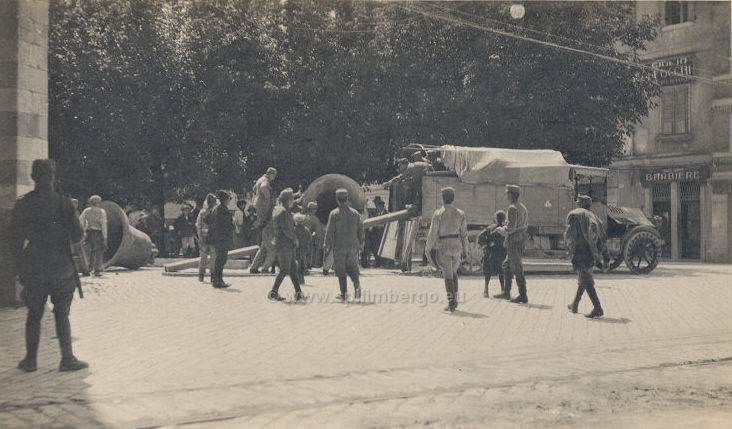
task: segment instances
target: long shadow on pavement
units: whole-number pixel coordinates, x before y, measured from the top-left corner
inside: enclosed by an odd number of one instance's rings
[[[460,310],[456,310],[450,314],[453,316],[459,317],[476,318],[489,318],[489,316],[484,314],[467,312]]]
[[[631,322],[631,319],[625,318],[620,318],[602,317],[598,318],[589,319],[592,321],[615,324],[627,324]]]
[[[524,305],[526,306],[525,307],[534,309],[547,310],[552,310],[553,308],[553,306],[549,305],[535,304],[529,303]]]

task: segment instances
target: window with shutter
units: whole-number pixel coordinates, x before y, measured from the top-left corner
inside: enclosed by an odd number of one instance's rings
[[[662,134],[667,136],[674,135],[681,135],[689,133],[689,85],[680,85],[678,86],[670,86],[664,87],[661,99],[661,116]]]

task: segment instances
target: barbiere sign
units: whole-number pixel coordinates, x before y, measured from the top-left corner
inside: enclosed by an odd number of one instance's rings
[[[660,84],[667,85],[683,83],[687,81],[684,76],[693,76],[693,67],[692,58],[689,56],[680,56],[676,57],[656,60],[650,63],[650,65],[654,70],[654,78],[657,79]]]
[[[675,167],[643,171],[642,182],[647,183],[664,183],[688,181],[705,181],[709,176],[709,166],[692,166],[690,167]]]

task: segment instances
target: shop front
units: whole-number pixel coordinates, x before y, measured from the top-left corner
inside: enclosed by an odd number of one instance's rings
[[[658,216],[661,220],[659,229],[666,244],[662,253],[662,257],[677,259],[701,259],[702,251],[702,195],[705,190],[710,169],[708,165],[698,165],[696,166],[678,166],[658,168],[644,169],[641,178],[646,193],[650,194],[651,203],[649,208],[653,216]]]

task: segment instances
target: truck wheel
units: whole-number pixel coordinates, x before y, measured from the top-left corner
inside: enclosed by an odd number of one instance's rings
[[[468,242],[466,258],[462,262],[459,273],[466,275],[477,275],[482,274],[482,262],[483,252],[481,247],[478,243],[478,236],[481,232],[476,230],[468,232]]]
[[[625,246],[623,254],[623,258],[626,264],[631,271],[636,274],[646,274],[651,272],[658,264],[661,251],[661,241],[659,237],[651,232],[643,230],[632,235],[628,240]]]

